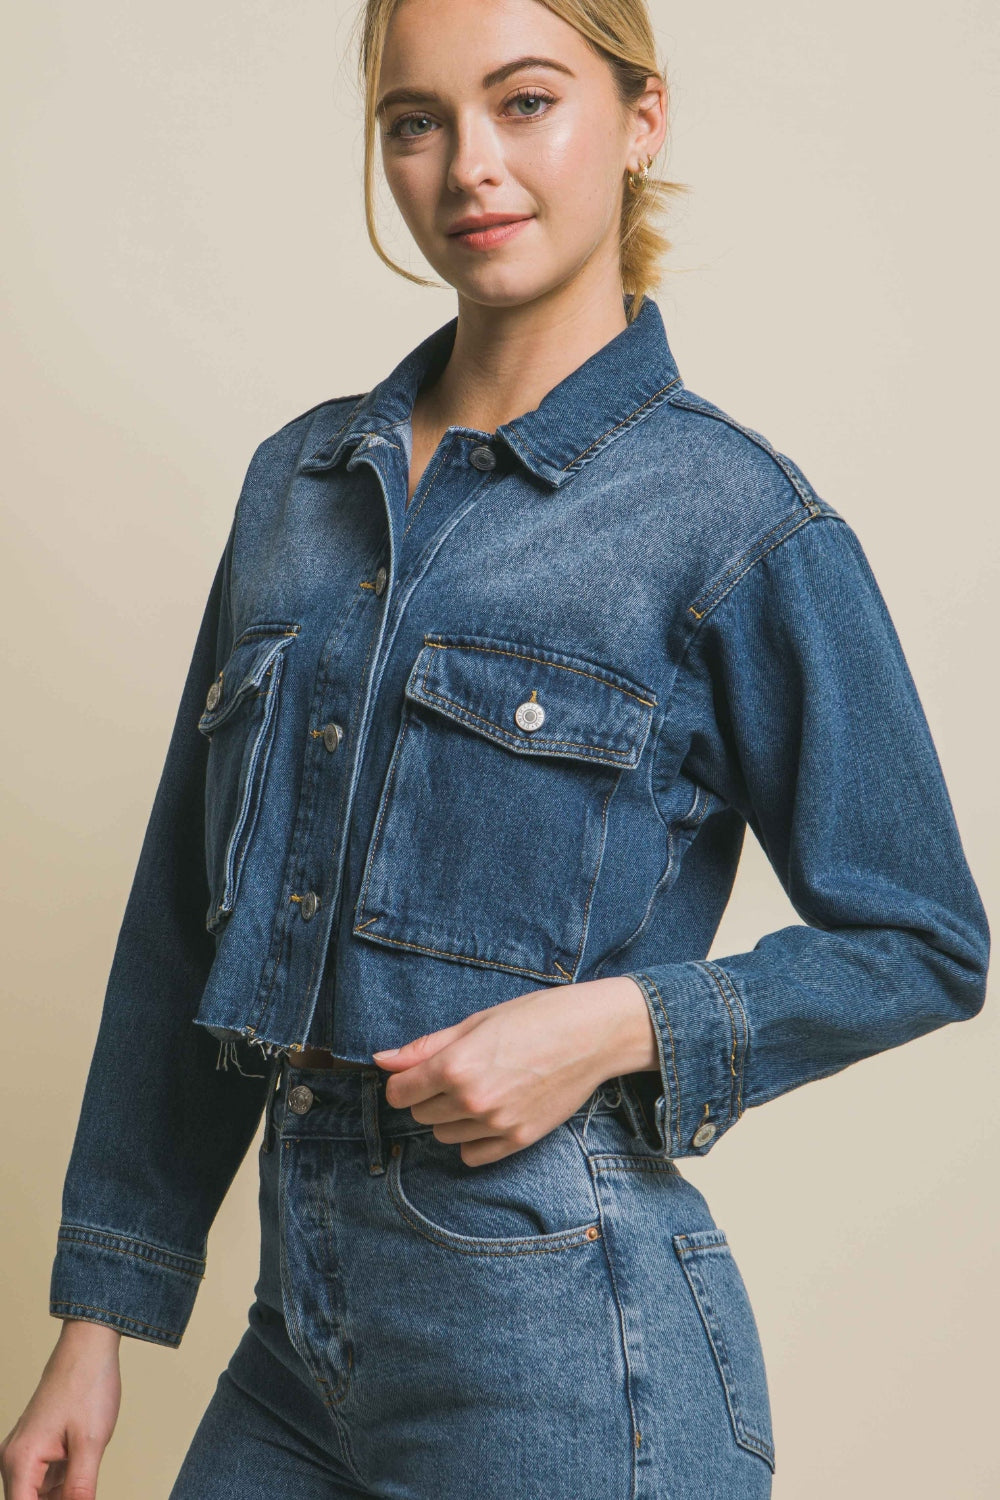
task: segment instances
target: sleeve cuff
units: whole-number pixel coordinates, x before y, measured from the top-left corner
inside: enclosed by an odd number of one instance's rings
[[[744,1111],[743,1078],[748,1039],[747,1016],[731,977],[720,966],[708,960],[695,960],[627,973],[643,992],[653,1024],[659,1058],[659,1074],[638,1075],[660,1089],[653,1103],[654,1145],[665,1157],[704,1155]]]
[[[129,1236],[63,1221],[59,1227],[56,1253],[51,1271],[49,1312],[53,1316],[105,1323],[125,1335],[171,1347],[179,1345],[192,1312],[197,1292],[205,1272],[205,1259],[188,1256]]]

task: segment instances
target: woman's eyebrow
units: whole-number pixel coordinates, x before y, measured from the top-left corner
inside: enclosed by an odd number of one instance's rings
[[[528,56],[519,58],[502,65],[486,74],[482,80],[482,88],[487,91],[514,73],[527,68],[543,68],[558,71],[570,77],[576,77],[571,69],[557,60],[541,57]],[[438,98],[432,91],[413,88],[397,88],[386,92],[377,103],[375,112],[380,115],[390,106],[396,104],[419,104]]]

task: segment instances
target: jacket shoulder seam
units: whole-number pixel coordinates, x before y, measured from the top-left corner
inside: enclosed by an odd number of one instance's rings
[[[667,398],[672,405],[722,423],[737,431],[767,455],[793,488],[800,503],[811,514],[821,509],[820,502],[803,474],[766,436],[738,420],[713,403],[683,388]]]
[[[846,526],[846,520],[834,509],[813,505],[805,515],[795,509],[761,536],[713,582],[688,608],[686,613],[700,624],[761,560],[796,532],[813,521],[824,520],[837,521]]]
[[[351,403],[356,404],[363,399],[367,392],[363,392],[350,395],[326,399],[317,403],[290,419],[274,432],[270,437],[277,437],[293,428],[318,412]]]
[[[306,421],[320,411],[331,410],[352,403],[356,406],[366,393],[324,400],[305,410],[259,441],[251,457],[235,508],[231,544],[235,551],[237,545],[239,528],[245,508],[243,502],[249,480],[272,446],[282,438],[300,429],[299,445],[296,458],[289,466],[289,475],[294,474],[314,423]]]

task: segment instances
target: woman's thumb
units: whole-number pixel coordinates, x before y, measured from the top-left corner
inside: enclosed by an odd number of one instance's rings
[[[104,1448],[97,1439],[78,1432],[67,1431],[67,1456],[65,1476],[61,1487],[54,1492],[58,1500],[95,1500],[97,1489],[98,1472]]]

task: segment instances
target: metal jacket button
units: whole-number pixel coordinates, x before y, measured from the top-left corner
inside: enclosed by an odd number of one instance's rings
[[[478,445],[471,450],[470,457],[470,462],[473,466],[482,471],[490,471],[496,467],[497,461],[495,453],[488,445]]]
[[[707,1144],[715,1136],[717,1127],[713,1123],[707,1122],[699,1126],[692,1138],[692,1145],[697,1148]]]
[[[300,1083],[290,1090],[288,1096],[288,1107],[297,1114],[305,1114],[309,1109],[314,1101],[314,1094],[310,1087]]]
[[[343,735],[342,727],[337,723],[332,721],[323,727],[322,734],[323,743],[327,751],[333,752],[338,748]]]
[[[308,921],[314,916],[319,906],[320,902],[318,895],[312,891],[308,891],[302,896],[300,905],[301,915],[303,920]]]
[[[215,709],[222,695],[221,677],[212,683],[208,690],[205,705],[206,710],[210,712]]]
[[[545,711],[542,705],[532,700],[526,700],[519,705],[515,712],[516,723],[523,729],[530,732],[535,730],[541,726],[545,718]]]
[[[376,573],[374,583],[374,589],[377,596],[381,596],[385,589],[387,578],[387,571],[384,566],[380,566]]]

